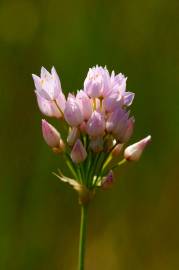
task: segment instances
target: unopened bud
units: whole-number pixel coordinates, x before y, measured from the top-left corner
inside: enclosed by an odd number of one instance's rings
[[[75,164],[76,162],[77,164],[82,162],[86,159],[87,155],[86,149],[84,147],[80,139],[77,139],[76,143],[75,143],[71,152],[71,158]]]
[[[101,185],[102,189],[106,190],[107,189],[111,188],[112,184],[113,186],[114,180],[114,175],[112,170],[110,170],[107,176],[105,176],[102,180]]]
[[[42,123],[42,131],[43,137],[45,141],[52,149],[54,148],[59,149],[60,147],[60,141],[62,141],[61,138],[60,133],[50,124],[45,120],[43,118]]]
[[[79,136],[80,135],[79,131],[77,127],[73,127],[70,131],[67,138],[67,143],[71,146],[73,146],[75,142]]]
[[[146,146],[150,143],[151,139],[151,136],[150,135],[145,138],[134,144],[127,147],[124,152],[124,156],[126,160],[131,161],[138,161],[140,158]]]
[[[112,155],[115,157],[119,156],[119,155],[121,152],[123,145],[124,144],[117,144],[112,151]]]

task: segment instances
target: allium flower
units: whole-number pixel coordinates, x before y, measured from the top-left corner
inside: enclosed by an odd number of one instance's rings
[[[66,162],[65,163],[71,173],[71,177],[64,175],[59,169],[58,174],[54,173],[59,179],[73,187],[78,193],[80,203],[82,207],[82,216],[80,240],[79,269],[84,270],[84,247],[87,207],[98,189],[107,189],[113,186],[114,180],[113,171],[127,161],[138,161],[146,146],[151,140],[151,135],[138,142],[125,148],[127,143],[133,134],[134,126],[134,117],[130,115],[129,108],[133,101],[134,97],[134,93],[126,91],[126,84],[127,78],[121,73],[115,75],[114,71],[110,74],[106,67],[97,66],[89,69],[88,73],[83,86],[84,90],[77,91],[77,94],[68,94],[67,101],[62,91],[60,80],[54,67],[50,73],[44,68],[42,68],[40,77],[33,75],[36,90],[37,100],[41,112],[47,116],[54,117],[62,120],[67,127],[66,140],[62,140],[60,133],[50,124],[46,120],[42,120],[42,131],[44,139],[56,154],[62,152]],[[120,155],[125,156],[122,160],[118,161]]]
[[[102,136],[104,135],[105,127],[105,122],[103,114],[99,112],[95,111],[94,111],[91,116],[87,123],[87,129],[86,127],[88,135],[90,135],[92,137]]]
[[[106,129],[108,132],[113,134],[114,138],[118,140],[121,143],[123,143],[127,141],[132,134],[133,128],[133,118],[129,118],[129,112],[126,111],[126,110],[119,108],[117,108],[111,113],[107,119],[106,124]]]
[[[70,126],[77,126],[81,124],[83,122],[84,118],[83,113],[80,102],[74,95],[70,94],[69,93],[67,100],[64,112],[64,115],[65,119]]]
[[[105,95],[105,92],[108,92],[109,88],[109,84],[110,78],[108,70],[105,68],[101,68],[103,67],[95,66],[97,67],[90,68],[86,78],[84,82],[84,91],[92,98],[101,97]]]
[[[78,91],[76,96],[77,100],[79,100],[81,108],[83,114],[83,118],[84,120],[88,120],[90,117],[92,113],[92,103],[90,99],[86,93],[82,90]]]
[[[36,89],[35,92],[36,93],[39,107],[43,114],[54,117],[60,118],[63,116],[63,112],[65,107],[66,100],[64,95],[62,92],[60,80],[58,76],[54,67],[51,69],[51,73],[49,73],[43,66],[41,69],[41,73],[40,77],[34,74],[32,75]]]

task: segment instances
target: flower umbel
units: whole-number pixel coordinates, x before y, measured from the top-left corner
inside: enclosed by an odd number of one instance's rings
[[[127,161],[135,161],[139,160],[146,146],[151,140],[151,135],[138,142],[125,148],[126,144],[132,136],[134,128],[134,118],[130,113],[129,109],[134,99],[134,93],[126,90],[126,83],[127,79],[122,73],[116,74],[112,71],[111,75],[106,67],[96,66],[89,69],[83,87],[85,88],[77,91],[76,95],[73,93],[69,93],[67,99],[63,93],[59,77],[54,67],[51,70],[51,74],[42,66],[40,77],[32,74],[35,86],[35,91],[39,108],[43,115],[60,119],[67,127],[66,139],[63,139],[57,129],[50,124],[46,120],[42,120],[42,129],[43,137],[45,141],[55,153],[63,153],[66,163],[71,175],[65,176],[61,170],[54,174],[62,181],[73,187],[78,193],[80,203],[82,207],[80,238],[79,263],[79,270],[84,270],[84,260],[86,221],[87,211],[88,205],[94,196],[97,189],[105,190],[111,188],[114,183],[114,170]],[[117,159],[122,156],[121,162]]]
[[[42,66],[40,77],[32,74],[35,86],[38,104],[41,111],[44,115],[62,119],[69,129],[66,140],[66,148],[64,142],[61,137],[60,133],[50,124],[46,120],[42,120],[42,126],[43,136],[47,144],[53,149],[55,153],[59,152],[63,152],[65,156],[67,165],[72,173],[74,180],[82,185],[89,191],[98,189],[102,184],[107,175],[113,175],[112,169],[117,167],[121,164],[118,160],[115,166],[110,165],[114,157],[124,154],[124,161],[134,161],[139,159],[145,147],[150,140],[150,136],[133,145],[129,146],[125,149],[125,145],[131,137],[134,129],[134,117],[130,115],[128,108],[132,103],[134,98],[134,93],[130,92],[126,90],[126,83],[127,79],[122,73],[116,74],[114,71],[110,74],[106,67],[97,66],[89,69],[87,76],[84,82],[84,90],[77,91],[77,95],[69,93],[67,99],[63,93],[59,77],[54,67],[51,70],[51,74]]]

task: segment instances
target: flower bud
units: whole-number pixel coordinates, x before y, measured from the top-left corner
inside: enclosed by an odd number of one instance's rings
[[[71,94],[69,94],[67,99],[65,108],[64,113],[65,120],[66,120],[68,124],[72,126],[76,126],[80,125],[83,121],[83,115],[79,101]]]
[[[52,148],[60,148],[60,143],[61,137],[59,132],[50,124],[45,120],[43,118],[42,123],[42,131],[43,137],[47,144]]]
[[[112,170],[110,170],[107,176],[105,176],[102,180],[101,185],[102,189],[106,190],[107,189],[111,188],[114,182],[114,175]]]
[[[92,113],[92,104],[90,99],[84,91],[80,90],[81,91],[78,91],[76,98],[78,99],[81,105],[81,107],[83,115],[84,120],[88,120],[90,117]]]
[[[87,123],[87,128],[86,126],[87,132],[88,134],[93,137],[102,136],[104,135],[105,127],[105,123],[104,116],[100,113],[96,111],[94,111],[91,116]]]
[[[119,156],[119,155],[121,152],[123,145],[124,144],[117,144],[113,150],[112,151],[112,155],[115,157]]]
[[[73,162],[78,164],[79,163],[83,162],[86,159],[87,155],[86,149],[84,147],[80,139],[77,139],[76,143],[75,143],[71,152],[71,158]]]
[[[70,131],[67,138],[67,143],[71,146],[73,146],[75,142],[77,139],[78,138],[79,138],[80,133],[77,127],[73,127]]]
[[[97,153],[103,150],[103,138],[99,137],[95,137],[94,139],[91,139],[90,143],[90,147],[93,151],[93,152]]]
[[[123,142],[127,142],[131,137],[133,133],[134,127],[135,119],[136,118],[132,117],[130,118],[129,118],[127,122],[126,127],[123,134],[122,133],[123,138],[122,140]]]
[[[131,161],[138,161],[140,158],[145,148],[151,141],[151,137],[150,135],[145,138],[134,144],[127,147],[124,152],[124,156],[126,160]]]

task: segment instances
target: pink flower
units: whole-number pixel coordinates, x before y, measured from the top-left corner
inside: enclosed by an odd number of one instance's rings
[[[86,159],[87,155],[86,149],[84,147],[80,139],[77,139],[76,143],[75,143],[71,152],[71,158],[73,162],[78,164],[79,163],[83,162]]]
[[[102,136],[104,135],[105,127],[105,122],[104,117],[100,112],[94,111],[91,116],[87,123],[86,129],[88,134],[89,135],[93,137]]]
[[[74,95],[70,94],[69,93],[67,100],[64,112],[64,115],[65,119],[70,126],[76,126],[80,125],[83,121],[83,112],[81,106],[81,105],[78,99],[76,99]]]
[[[134,98],[134,93],[130,92],[126,92],[126,81],[127,79],[122,73],[115,75],[114,70],[111,75],[110,82],[110,87],[111,91],[108,91],[108,93],[104,98],[104,107],[107,112],[111,112],[115,110],[118,107],[129,106],[131,105]]]
[[[87,76],[84,82],[84,90],[88,95],[89,96],[93,98],[100,97],[102,97],[104,93],[104,91],[108,91],[109,87],[109,83],[110,79],[109,73],[107,69],[97,66],[96,67],[90,68],[88,72]]]
[[[51,69],[51,73],[49,73],[43,66],[41,69],[41,75],[39,78],[38,76],[33,74],[32,76],[34,81],[35,87],[36,88],[35,92],[37,96],[37,99],[39,107],[42,112],[43,113],[48,116],[53,116],[58,118],[62,117],[65,106],[66,100],[61,88],[61,85],[60,80],[58,76],[54,67]]]
[[[138,161],[140,158],[145,148],[151,141],[151,137],[150,135],[148,136],[136,143],[127,147],[124,152],[124,156],[126,160],[131,161]]]
[[[42,123],[42,131],[43,137],[46,143],[52,148],[55,153],[63,151],[65,146],[62,140],[59,132],[50,124],[45,120],[43,118]]]
[[[80,90],[79,92],[78,90],[76,97],[79,101],[80,102],[83,115],[84,120],[88,120],[90,117],[92,113],[92,104],[90,99],[86,93],[82,90]]]
[[[106,128],[107,132],[112,133],[115,138],[121,143],[123,143],[127,141],[133,130],[132,124],[132,120],[133,118],[128,119],[129,117],[129,112],[127,112],[124,110],[120,108],[117,108],[115,111],[110,114],[106,122]]]

